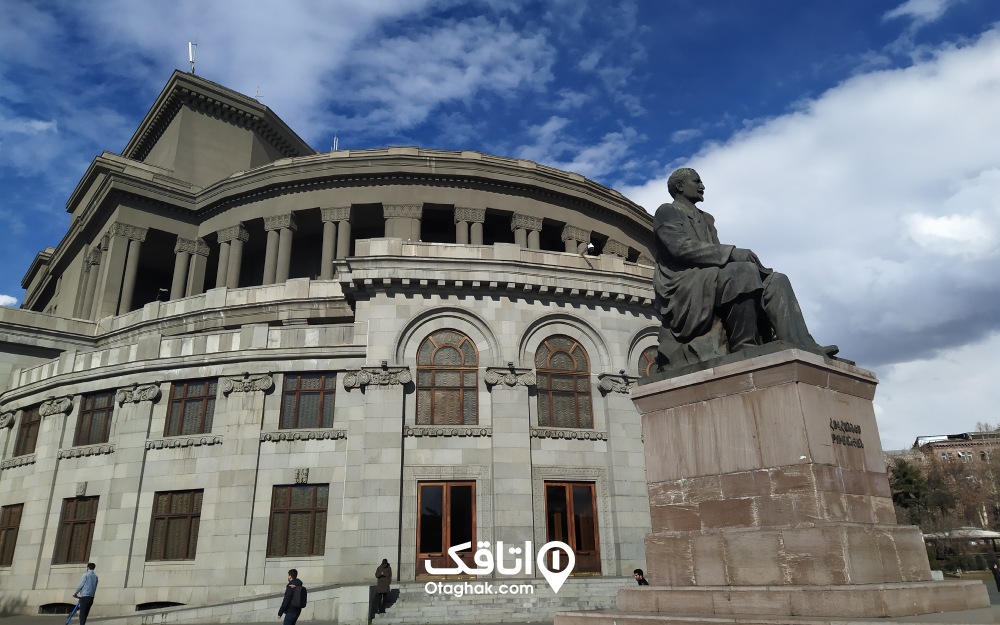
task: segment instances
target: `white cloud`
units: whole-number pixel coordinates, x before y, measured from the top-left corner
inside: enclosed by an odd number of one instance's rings
[[[765,263],[790,275],[814,335],[822,343],[840,343],[843,355],[877,371],[892,370],[881,389],[888,394],[914,393],[908,404],[883,403],[885,420],[922,418],[946,420],[969,417],[967,425],[956,419],[943,429],[971,429],[995,397],[984,387],[962,382],[962,392],[950,394],[950,409],[931,415],[920,407],[920,398],[949,391],[929,377],[935,366],[949,367],[962,353],[989,354],[985,344],[996,345],[1000,321],[1000,280],[996,271],[997,243],[1000,239],[1000,143],[992,139],[1000,134],[1000,31],[993,29],[967,45],[943,48],[930,58],[905,69],[872,72],[849,79],[794,112],[761,123],[722,144],[709,144],[684,164],[697,168],[707,184],[705,209],[714,214],[722,241],[754,249]],[[639,187],[620,189],[650,211],[669,199],[664,175]],[[992,360],[977,357],[985,372],[971,371],[972,378],[996,379],[1000,369]],[[933,433],[942,428],[924,424],[920,433]]]
[[[620,169],[637,137],[636,131],[629,127],[617,132],[606,133],[598,143],[592,145],[584,144],[575,139],[569,130],[570,120],[559,116],[552,116],[543,124],[529,128],[529,133],[534,137],[534,143],[516,148],[515,153],[519,158],[531,160],[556,168],[578,173],[589,178],[598,178]]]
[[[930,23],[940,18],[946,11],[949,5],[953,4],[953,0],[909,0],[891,10],[886,12],[883,16],[883,21],[898,18],[907,18],[921,24]]]
[[[697,129],[691,128],[673,132],[671,135],[671,142],[676,143],[682,143],[702,136],[703,132]]]
[[[13,307],[17,305],[18,299],[12,296],[4,294],[0,294],[0,307]]]

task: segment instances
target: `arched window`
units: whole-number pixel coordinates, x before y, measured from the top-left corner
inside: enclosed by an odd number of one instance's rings
[[[645,349],[640,356],[638,367],[638,377],[647,377],[652,374],[657,372],[657,366],[656,361],[658,350],[658,346],[654,345]]]
[[[434,332],[421,343],[417,355],[417,416],[416,421],[418,425],[474,425],[478,423],[477,386],[478,352],[471,339],[458,331],[447,329]]]
[[[590,387],[590,372],[588,354],[577,341],[565,335],[555,335],[543,341],[536,351],[535,362],[537,380],[538,426],[549,427],[593,428],[593,420]]]

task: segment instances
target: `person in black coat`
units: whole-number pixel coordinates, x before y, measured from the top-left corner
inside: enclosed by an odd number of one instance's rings
[[[638,568],[634,570],[633,575],[638,585],[642,586],[643,585],[649,585],[648,581],[644,577],[644,573],[642,569]]]
[[[288,572],[288,583],[286,587],[282,603],[278,611],[278,619],[284,615],[284,625],[295,625],[295,624],[307,602],[307,590],[298,578],[296,569],[290,569]]]
[[[376,571],[376,591],[377,595],[376,608],[376,613],[385,614],[385,606],[387,597],[390,591],[390,586],[392,574],[392,569],[387,559],[383,559]]]

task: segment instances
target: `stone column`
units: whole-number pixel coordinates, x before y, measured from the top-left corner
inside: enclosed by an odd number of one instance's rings
[[[456,233],[456,242],[462,244],[483,245],[483,224],[485,217],[485,209],[479,208],[462,207],[456,206],[455,211]]]
[[[175,259],[169,300],[175,300],[184,297],[188,271],[188,267],[190,256],[190,252],[186,243],[192,243],[189,240],[178,237],[174,247]]]
[[[97,286],[100,268],[101,254],[100,243],[88,255],[86,262],[86,280],[84,286],[84,298],[78,316],[83,317],[90,317],[93,306],[94,297]]]
[[[187,278],[186,295],[189,296],[198,295],[204,292],[205,275],[207,268],[207,260],[209,253],[209,247],[201,238],[190,242],[192,244],[191,257]]]
[[[590,241],[591,231],[569,225],[565,225],[561,237],[564,243],[566,252],[579,253],[586,250],[586,246]]]
[[[110,235],[106,233],[103,236],[94,252],[99,264],[96,283],[95,283],[91,309],[84,312],[89,319],[96,319],[102,305],[103,295],[103,285],[105,285],[109,262],[108,253],[110,249]]]
[[[321,279],[333,279],[333,268],[332,263],[335,258],[345,258],[347,254],[346,248],[349,247],[349,220],[351,206],[339,207],[324,208],[321,212],[324,225],[323,236],[321,266]],[[346,241],[341,241],[345,235],[346,229]],[[342,244],[345,249],[341,250]]]
[[[529,419],[530,389],[535,383],[535,376],[531,369],[514,368],[512,362],[506,367],[487,367],[484,380],[490,391],[493,432],[493,493],[504,493],[503,505],[494,508],[494,524],[497,539],[509,545],[523,545],[525,541],[533,540],[532,468]]]
[[[542,227],[542,218],[528,215],[516,213],[512,215],[511,228],[515,235],[515,243],[523,248],[530,249],[540,249],[539,240],[539,233]]]
[[[249,241],[249,233],[242,223],[237,223],[236,225],[221,229],[217,233],[217,239],[220,243],[220,250],[219,269],[217,273],[216,287],[238,288],[239,284],[243,242]],[[226,249],[225,256],[221,250]]]
[[[293,213],[281,217],[282,224],[279,231],[278,254],[275,278],[275,283],[283,283],[289,279],[290,262],[294,232],[298,228]]]
[[[280,225],[273,225],[276,218],[272,217],[265,217],[265,229],[267,232],[265,255],[265,262],[263,280],[264,285],[274,284],[276,275],[278,258],[279,232]]]
[[[132,247],[132,243],[141,243],[146,236],[147,228],[142,228],[119,222],[114,222],[108,232],[108,248],[106,254],[102,259],[106,265],[102,271],[102,281],[98,286],[95,304],[95,319],[126,312],[129,307],[137,273],[140,247],[139,245]]]
[[[406,241],[420,241],[420,228],[422,213],[422,204],[402,204],[400,205],[383,205],[383,212],[386,222],[386,237],[400,238]]]

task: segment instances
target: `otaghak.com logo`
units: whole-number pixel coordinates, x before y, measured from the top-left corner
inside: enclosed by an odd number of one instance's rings
[[[494,552],[489,541],[479,541],[472,559],[476,566],[468,566],[459,553],[471,549],[473,543],[467,542],[452,546],[447,552],[454,565],[449,567],[434,567],[429,560],[425,562],[425,571],[431,575],[491,575],[494,571],[501,575],[533,575],[533,564],[546,580],[554,593],[558,593],[575,566],[575,554],[568,544],[560,541],[552,541],[544,543],[532,559],[532,541],[525,541],[524,547],[509,547],[505,550],[503,541],[497,541]],[[458,597],[471,594],[533,594],[534,586],[530,584],[503,584],[459,582],[452,583],[439,581],[425,583],[425,591],[429,594],[448,594]],[[566,561],[565,567],[561,566],[563,553]],[[512,556],[510,565],[507,564],[507,555]],[[552,567],[548,565],[550,551]]]

